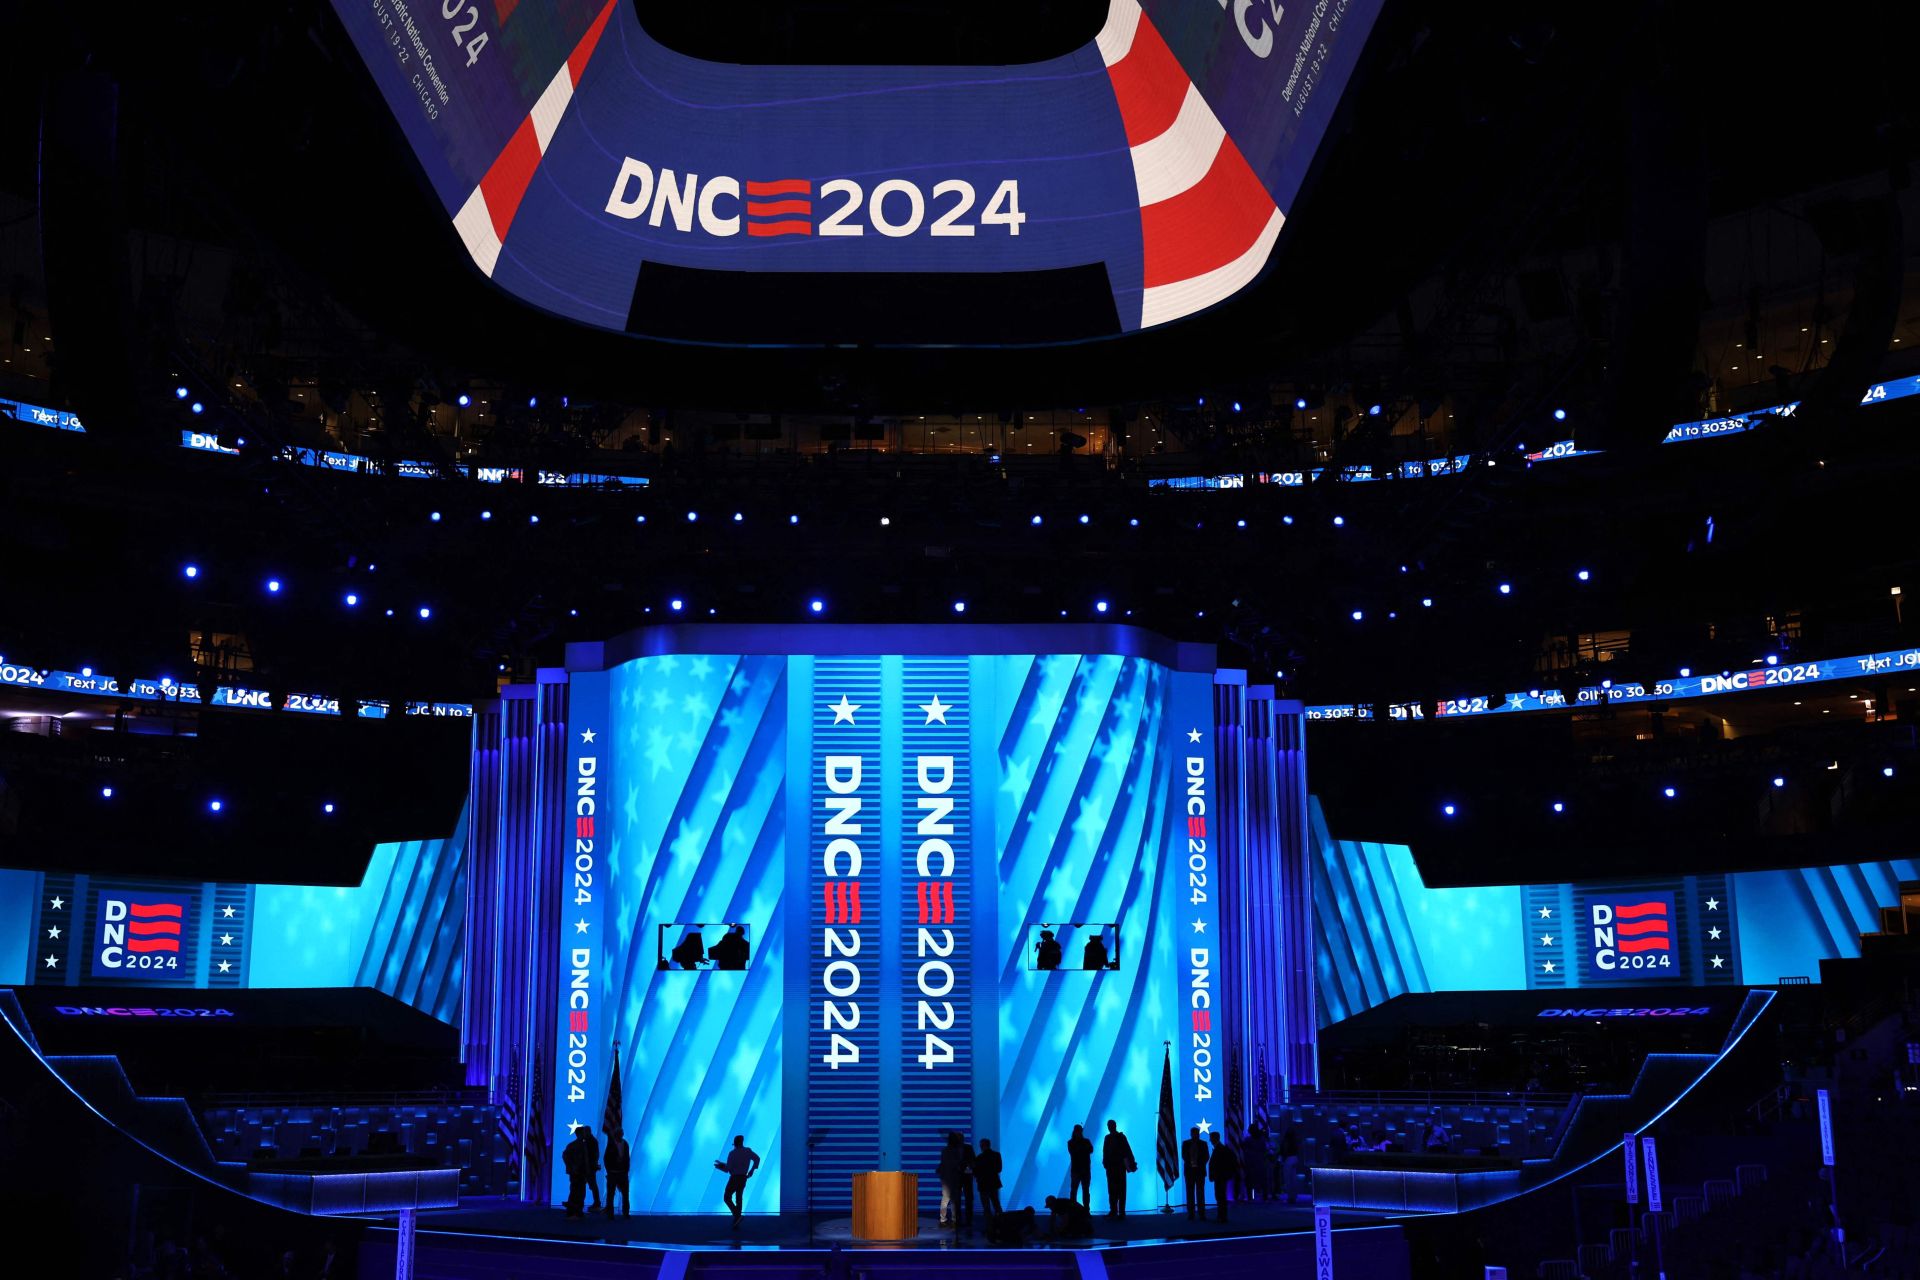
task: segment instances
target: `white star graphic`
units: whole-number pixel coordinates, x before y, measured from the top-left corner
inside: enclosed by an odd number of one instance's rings
[[[58,957],[49,954],[46,958],[46,967],[55,969],[58,965]]]
[[[1544,919],[1551,918],[1552,912],[1552,908],[1543,906],[1539,910],[1539,918]]]
[[[1556,972],[1556,966],[1554,961],[1543,961],[1543,972],[1550,974]]]
[[[589,931],[589,923],[585,919],[577,920],[575,926],[577,932],[583,934]]]
[[[1201,741],[1201,731],[1196,728],[1189,731],[1188,738],[1189,742],[1193,743],[1197,743]]]
[[[926,716],[925,724],[939,723],[943,725],[947,724],[945,713],[952,708],[952,704],[942,703],[937,692],[928,704],[917,704]]]
[[[48,933],[49,939],[58,939],[61,935],[61,930],[56,926],[50,926]]]
[[[841,723],[856,723],[854,719],[854,712],[860,709],[861,704],[852,704],[844,693],[837,704],[828,704],[828,708],[834,712],[833,724],[837,725]]]
[[[1199,1122],[1199,1129],[1203,1135],[1211,1131],[1211,1124],[1209,1120],[1204,1119]]]
[[[64,901],[61,897],[56,896],[50,900],[50,908],[53,910],[59,910],[63,909]]]
[[[1720,903],[1716,898],[1710,897],[1705,901],[1705,906],[1708,911],[1715,911],[1719,909]]]
[[[1724,958],[1718,955],[1716,955],[1710,958],[1710,964],[1716,969],[1721,969],[1724,965]]]
[[[1193,929],[1195,933],[1204,933],[1206,922],[1202,919],[1197,919],[1193,921]]]
[[[1709,929],[1708,934],[1710,940],[1720,940],[1723,932],[1717,927],[1713,927]]]
[[[222,959],[218,964],[218,971],[222,973],[230,972],[232,966],[230,962]]]
[[[592,729],[583,730],[581,737],[583,743],[592,743],[595,741],[596,731]]]
[[[224,933],[219,938],[220,945],[225,946],[232,945],[233,939],[233,935]]]
[[[1540,945],[1547,947],[1553,946],[1553,935],[1549,934],[1542,934],[1540,940]]]
[[[222,914],[223,918],[233,918],[235,915],[235,908],[230,905],[222,907]]]

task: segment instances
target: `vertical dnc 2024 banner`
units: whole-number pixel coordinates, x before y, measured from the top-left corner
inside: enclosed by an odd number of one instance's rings
[[[990,1138],[1005,1159],[1006,1193],[1022,1204],[1066,1191],[1065,1145],[1074,1124],[1097,1136],[1110,1118],[1150,1151],[1164,1048],[1171,1045],[1181,1125],[1218,1126],[1229,1088],[1218,1001],[1218,836],[1210,673],[1182,672],[1143,658],[1112,655],[793,655],[658,654],[572,675],[561,894],[552,1122],[556,1149],[575,1122],[599,1127],[614,1041],[620,1041],[637,1211],[715,1211],[725,1179],[711,1169],[738,1132],[764,1161],[745,1193],[749,1212],[845,1201],[851,1174],[880,1167],[919,1171],[926,1196],[947,1132]],[[1132,1193],[1145,1204],[1156,1188],[1146,1159]]]

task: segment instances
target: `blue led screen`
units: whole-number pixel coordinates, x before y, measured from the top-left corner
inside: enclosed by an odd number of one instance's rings
[[[1212,306],[1250,283],[1265,265],[1380,8],[1380,0],[1339,0],[1318,5],[1212,5],[1183,0],[1115,0],[1090,43],[1061,58],[1012,66],[746,66],[701,61],[674,53],[646,34],[632,5],[606,0],[545,5],[424,4],[414,0],[334,0],[338,13],[477,268],[530,304],[594,326],[660,333],[648,307],[646,263],[732,272],[1032,272],[1094,267],[1103,270],[1120,332],[1153,326]]]
[[[924,1204],[939,1195],[932,1171],[948,1131],[989,1138],[1004,1155],[1007,1203],[1066,1193],[1066,1144],[1075,1123],[1097,1137],[1111,1117],[1130,1135],[1140,1167],[1129,1188],[1139,1204],[1158,1196],[1151,1156],[1161,1071],[1169,1040],[1182,1125],[1220,1116],[1221,1083],[1195,1074],[1187,983],[1214,926],[1211,901],[1190,886],[1189,846],[1204,829],[1212,779],[1211,676],[1122,655],[729,655],[652,655],[570,675],[567,831],[573,839],[559,943],[564,980],[552,1091],[556,1143],[572,1123],[600,1124],[615,1041],[622,1055],[623,1113],[633,1146],[637,1211],[715,1211],[726,1177],[712,1167],[739,1133],[764,1161],[744,1193],[747,1212],[845,1201],[853,1174],[880,1167],[918,1171]],[[1045,922],[1116,921],[1129,951],[1119,969],[1038,971],[1028,964],[1029,936]],[[744,970],[659,968],[658,926],[689,920],[744,922],[753,950]],[[808,1159],[806,1133],[823,1134]]]

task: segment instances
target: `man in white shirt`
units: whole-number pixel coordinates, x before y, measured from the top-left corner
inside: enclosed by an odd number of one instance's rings
[[[740,1223],[743,1209],[743,1192],[748,1180],[758,1169],[761,1159],[757,1153],[744,1145],[744,1135],[736,1135],[733,1140],[733,1147],[724,1160],[714,1162],[716,1170],[729,1174],[723,1198],[731,1213],[736,1231]]]

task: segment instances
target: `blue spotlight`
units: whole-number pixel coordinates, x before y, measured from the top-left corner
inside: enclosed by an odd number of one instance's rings
[[[1894,767],[1889,765],[1883,767],[1882,772],[1883,776],[1889,778],[1893,777],[1895,772]]]
[[[199,569],[197,565],[193,564],[188,564],[183,567],[183,575],[189,579],[196,579],[199,574]]]
[[[347,607],[356,607],[359,602],[358,594],[349,592],[344,597],[344,602]]]
[[[1200,396],[1197,401],[1198,405],[1203,408],[1206,404],[1206,396]]]
[[[1590,580],[1591,574],[1588,569],[1583,568],[1577,571],[1576,575],[1577,581],[1586,582]]]
[[[330,815],[335,812],[335,806],[333,802],[328,802],[323,805],[323,812]]]
[[[1232,410],[1236,413],[1242,412],[1242,404],[1239,400],[1232,401]]]
[[[540,517],[536,514],[529,515],[529,521],[530,525],[538,525],[540,522]]]
[[[93,675],[93,668],[90,666],[83,666],[81,675],[85,678],[91,678]]]
[[[1663,789],[1663,795],[1669,799],[1674,799],[1677,795],[1677,789],[1672,786],[1668,786]]]
[[[418,616],[423,620],[431,618],[431,608],[423,605],[418,608]]]
[[[1779,662],[1778,655],[1772,654],[1768,654],[1765,660],[1767,666],[1777,666]]]
[[[212,813],[220,813],[223,809],[223,801],[217,798],[209,800],[208,808]]]
[[[1498,585],[1499,594],[1504,595],[1511,595],[1511,584],[1503,582]]]
[[[1083,513],[1078,518],[1078,522],[1082,525],[1087,525],[1091,519],[1088,514]]]
[[[953,604],[953,611],[957,614],[965,614],[967,607],[965,600],[956,600]]]
[[[1431,608],[1433,603],[1432,597],[1423,597],[1421,601],[1422,608]]]
[[[1556,800],[1552,804],[1552,811],[1557,814],[1564,812],[1564,803]]]
[[[1777,789],[1782,788],[1786,785],[1786,779],[1782,776],[1775,776],[1772,780],[1773,787]]]
[[[430,513],[430,522],[439,523],[442,518],[442,514],[438,511],[434,511]]]
[[[111,786],[103,786],[101,789],[101,796],[105,799],[111,799],[115,793]]]
[[[1236,527],[1244,530],[1247,526],[1246,519],[1242,518],[1236,521]]]
[[[643,514],[637,514],[635,520],[635,524],[645,524],[647,521],[647,517]]]
[[[1140,523],[1139,518],[1135,517],[1129,519],[1129,527],[1138,527]]]
[[[816,598],[810,601],[809,606],[810,611],[815,614],[819,614],[823,612],[825,607],[824,601]]]
[[[1442,811],[1444,815],[1450,818],[1456,815],[1456,807],[1453,803],[1449,802],[1442,805]]]
[[[1036,527],[1042,525],[1043,519],[1041,515],[1036,514],[1031,517],[1030,524]]]
[[[744,517],[742,512],[736,511],[733,515],[733,522],[738,523],[743,522]]]
[[[1294,524],[1294,517],[1290,514],[1282,515],[1282,521],[1283,525],[1290,526]]]
[[[269,593],[277,594],[281,591],[282,587],[281,581],[277,579],[269,579],[266,583],[266,588]]]
[[[1683,678],[1691,677],[1691,668],[1683,666],[1679,670],[1679,676]]]
[[[1343,527],[1345,522],[1344,517],[1340,515],[1337,515],[1332,518],[1332,524],[1336,527]]]
[[[790,514],[789,521],[790,525],[798,525],[800,521],[800,517],[796,514]]]
[[[879,522],[882,527],[890,527],[891,521],[889,516],[881,516]]]
[[[1359,622],[1363,620],[1364,616],[1363,610],[1356,609],[1351,612],[1351,619],[1355,622]]]
[[[1563,408],[1556,408],[1553,412],[1553,416],[1556,421],[1564,421],[1567,416],[1567,411]]]
[[[1295,405],[1296,410],[1305,410],[1307,407],[1307,402],[1305,398],[1296,398]]]
[[[538,401],[536,397],[530,396],[527,403],[530,409],[537,408]]]
[[[684,606],[684,601],[680,598],[675,597],[669,601],[669,606],[672,611],[679,612],[683,610]]]
[[[1105,600],[1097,600],[1094,606],[1096,613],[1105,614],[1109,611],[1109,603]]]
[[[189,407],[192,414],[197,415],[203,414],[204,410],[204,406],[202,402],[194,401]]]
[[[177,386],[174,391],[177,399],[186,399],[190,393],[185,386]]]
[[[1382,406],[1377,403],[1369,406],[1368,412],[1369,416],[1379,416],[1382,411]]]
[[[687,522],[697,522],[699,517],[698,512],[694,510],[689,510],[686,514]]]
[[[457,404],[461,407],[466,407],[470,405],[471,399],[468,394],[462,393],[457,398]]]
[[[483,509],[479,516],[480,520],[485,521],[490,521],[492,514],[490,509]]]

